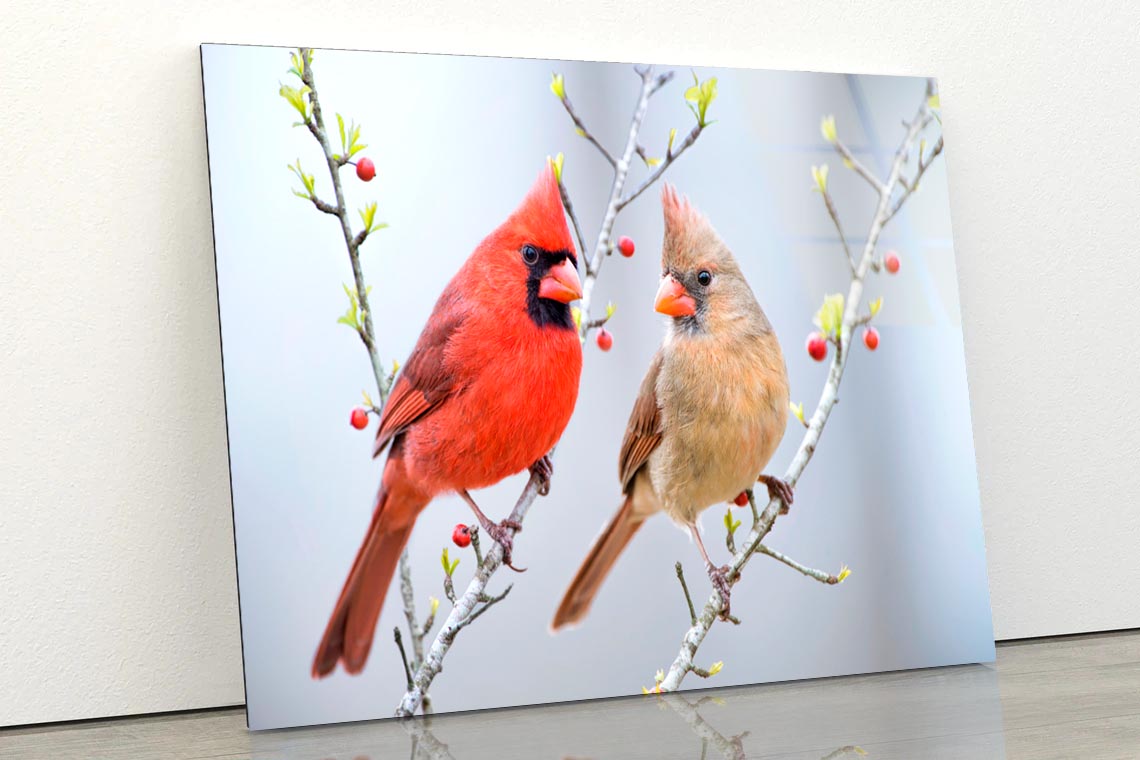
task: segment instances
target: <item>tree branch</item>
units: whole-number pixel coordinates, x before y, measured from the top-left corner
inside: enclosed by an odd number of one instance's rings
[[[363,241],[363,235],[359,240],[353,235],[344,199],[344,194],[338,171],[343,164],[334,155],[328,140],[311,63],[312,53],[311,48],[300,48],[302,66],[302,82],[310,88],[308,95],[312,108],[312,115],[306,124],[323,151],[333,186],[336,202],[332,210],[338,218],[351,263],[356,290],[363,318],[364,331],[362,338],[367,349],[382,402],[386,399],[389,388],[376,346],[372,315],[359,257],[359,246]]]
[[[840,240],[852,274],[854,274],[856,265],[846,238],[844,234],[838,214],[829,190],[823,189],[821,192],[828,212],[833,222]]]
[[[457,635],[477,612],[476,607],[482,604],[484,610],[490,604],[480,601],[486,597],[486,585],[502,563],[502,546],[497,542],[493,542],[464,593],[456,601],[421,664],[414,674],[412,687],[404,694],[395,712],[396,717],[409,717],[415,714],[434,678],[442,671],[443,661],[453,645]],[[538,494],[541,483],[539,476],[532,474],[507,520],[521,524]]]
[[[696,613],[688,587],[684,577],[683,566],[679,560],[675,565],[676,575],[684,593],[690,617],[691,625],[696,625],[697,619]]]
[[[834,143],[834,147],[844,160],[845,164],[854,170],[857,174],[863,178],[881,195],[884,190],[884,186],[882,182],[856,158],[842,141],[836,139]]]
[[[575,212],[568,192],[564,184],[559,179],[559,188],[562,201],[567,213],[571,220],[579,248],[580,254],[584,259],[586,255],[585,242],[577,216]]]
[[[679,145],[676,150],[670,150],[663,161],[656,168],[634,191],[618,202],[617,207],[619,211],[631,203],[647,189],[655,183],[676,159],[692,145],[703,131],[703,127],[698,123]]]
[[[305,123],[323,152],[336,199],[335,206],[312,196],[311,200],[317,209],[338,218],[352,269],[356,294],[363,322],[358,332],[368,353],[380,402],[373,407],[379,415],[386,401],[395,374],[385,373],[378,351],[368,294],[359,257],[359,250],[369,233],[366,228],[353,235],[345,203],[339,170],[348,163],[348,156],[337,157],[332,151],[323,119],[323,113],[312,67],[312,48],[300,48],[298,52],[302,66],[301,81],[309,88],[308,97],[313,110],[311,116]],[[432,615],[423,627],[418,626],[413,591],[409,556],[406,548],[400,555],[399,568],[402,599],[413,647],[413,669],[423,660],[423,640],[431,626]],[[425,712],[430,708],[430,699],[424,698]],[[406,664],[408,659],[401,653]]]
[[[572,120],[579,134],[593,144],[612,167],[617,168],[617,161],[613,156],[593,135],[586,127],[584,123],[574,109],[570,100],[566,95],[561,95],[560,100],[563,106]]]
[[[930,84],[915,118],[910,121],[904,138],[896,151],[886,180],[881,182],[870,175],[866,176],[878,192],[878,203],[867,234],[866,241],[853,273],[846,299],[842,324],[827,378],[818,403],[795,455],[783,478],[788,484],[794,486],[814,454],[830,414],[838,400],[838,391],[848,359],[851,340],[863,294],[865,277],[871,267],[877,243],[883,227],[897,209],[890,198],[898,185],[910,148],[932,116],[928,100],[932,88]],[[714,588],[697,621],[683,635],[679,651],[659,687],[663,691],[676,691],[688,673],[693,671],[695,655],[717,619],[725,602]],[[739,580],[741,570],[759,549],[785,504],[777,495],[770,500],[729,565],[727,580],[731,586]],[[835,146],[846,159],[845,149],[837,139]]]
[[[838,576],[819,570],[808,567],[799,563],[787,556],[760,543],[757,549],[759,553],[764,554],[783,563],[804,575],[826,584],[833,585],[840,583],[842,579]]]

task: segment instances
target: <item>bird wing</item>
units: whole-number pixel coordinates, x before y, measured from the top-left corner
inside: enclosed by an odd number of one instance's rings
[[[450,286],[440,297],[417,343],[395,383],[381,416],[372,456],[378,456],[392,439],[418,420],[429,414],[451,395],[456,383],[456,377],[447,360],[446,349],[451,338],[466,319],[456,291]]]
[[[634,405],[623,440],[619,457],[619,470],[623,491],[628,493],[632,487],[635,475],[644,464],[653,450],[658,446],[662,438],[661,416],[656,394],[656,385],[662,362],[662,355],[660,350],[654,358],[641,385],[638,397]]]

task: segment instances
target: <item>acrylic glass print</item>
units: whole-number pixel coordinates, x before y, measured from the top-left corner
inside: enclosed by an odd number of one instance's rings
[[[946,178],[937,83],[917,78],[207,45],[202,53],[247,702],[252,729],[650,693],[992,660],[994,652]]]

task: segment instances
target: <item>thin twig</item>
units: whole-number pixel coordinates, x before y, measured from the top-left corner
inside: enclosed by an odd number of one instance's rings
[[[405,674],[408,687],[410,688],[412,680],[411,670],[409,666],[405,649],[399,627],[394,627],[394,640],[399,651],[401,661]]]
[[[482,565],[483,561],[483,556],[479,539],[479,529],[477,525],[469,526],[469,532],[473,549],[475,554],[477,566]]]
[[[821,191],[828,212],[834,224],[852,274],[854,274],[856,265],[849,246],[843,231],[839,217],[831,195],[825,188]]]
[[[837,139],[834,143],[835,149],[842,157],[847,165],[868,182],[875,189],[877,193],[882,194],[884,187],[882,182],[865,166],[855,157],[844,143]]]
[[[616,168],[617,162],[613,156],[593,135],[587,128],[574,109],[570,99],[564,95],[559,99],[572,120],[579,134],[590,142],[600,152],[610,165]]]
[[[924,158],[919,154],[917,172],[912,180],[904,181],[900,177],[900,182],[904,187],[904,191],[892,208],[888,217],[888,221],[895,216],[901,208],[904,202],[918,189],[920,181],[931,164],[942,152],[944,145],[943,137],[939,136],[928,157]]]
[[[646,179],[633,191],[627,196],[621,199],[617,205],[617,211],[623,209],[631,203],[658,180],[662,175],[696,140],[703,131],[704,127],[698,124],[688,134],[675,150],[670,151],[664,159]]]
[[[559,189],[564,208],[571,220],[579,248],[579,255],[583,257],[586,255],[585,242],[577,216],[575,212],[568,192],[564,184],[559,179]]]
[[[801,573],[822,583],[833,585],[838,584],[840,580],[837,575],[830,574],[820,570],[808,567],[799,563],[787,556],[760,543],[757,549],[758,553],[764,554],[785,564]]]
[[[691,625],[696,625],[697,617],[690,593],[684,575],[682,562],[678,561],[675,565],[676,574],[683,591],[690,615]]]
[[[467,627],[491,607],[505,599],[513,588],[513,584],[510,584],[502,593],[496,596],[485,596],[481,598],[482,606],[478,607],[472,614],[459,625],[459,629]]]
[[[310,90],[308,94],[312,108],[312,115],[306,124],[323,151],[334,191],[336,202],[333,210],[338,218],[352,267],[356,292],[363,320],[363,330],[360,335],[368,351],[381,401],[386,400],[389,389],[376,344],[371,309],[359,257],[359,248],[368,234],[366,230],[355,236],[352,232],[338,170],[344,165],[335,157],[329,143],[324,123],[322,110],[311,64],[312,50],[308,48],[300,48],[300,55],[302,62],[302,81]]]
[[[910,121],[905,136],[895,153],[886,181],[880,182],[872,177],[872,185],[878,189],[878,203],[846,297],[844,313],[837,346],[820,399],[803,438],[783,479],[793,487],[813,456],[828,418],[838,399],[838,391],[849,355],[850,339],[858,316],[857,312],[862,300],[865,276],[871,267],[878,240],[884,226],[892,214],[892,193],[897,186],[911,146],[930,117],[929,86],[915,118]],[[687,674],[692,671],[695,654],[720,615],[725,602],[714,588],[696,623],[685,632],[677,655],[659,686],[662,691],[676,691]],[[773,496],[752,528],[739,551],[732,558],[727,576],[730,587],[739,580],[741,570],[759,549],[785,505],[779,496]]]

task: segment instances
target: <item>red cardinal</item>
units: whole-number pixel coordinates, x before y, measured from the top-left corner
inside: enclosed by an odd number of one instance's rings
[[[504,546],[504,562],[509,565],[512,534],[521,527],[510,522],[492,523],[471,499],[468,490],[486,487],[528,468],[548,480],[552,469],[547,456],[568,424],[577,399],[582,361],[581,346],[568,303],[582,297],[572,240],[565,220],[557,179],[547,167],[516,211],[479,245],[443,291],[383,410],[374,447],[374,457],[391,444],[370,526],[332,614],[311,668],[314,678],[329,675],[340,660],[348,673],[360,673],[367,660],[379,614],[400,556],[420,512],[440,493],[456,492],[470,504],[484,531]]]

